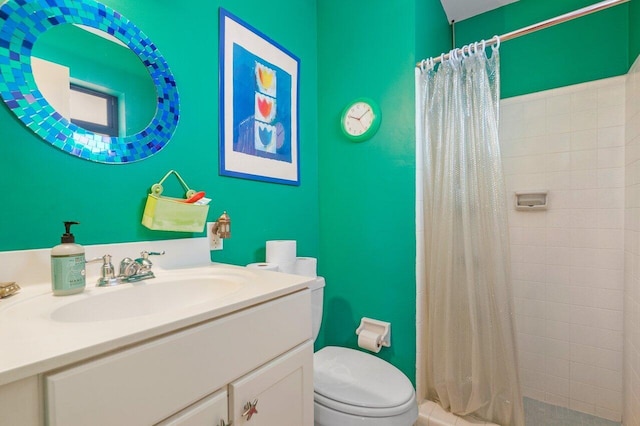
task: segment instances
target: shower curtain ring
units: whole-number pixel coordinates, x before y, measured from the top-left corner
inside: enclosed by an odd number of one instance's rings
[[[493,49],[494,51],[499,49],[501,43],[500,38],[498,35],[495,35],[494,37],[496,41],[494,47],[493,45]]]
[[[444,63],[445,59],[445,55],[443,52],[440,57],[440,62],[443,63]]]

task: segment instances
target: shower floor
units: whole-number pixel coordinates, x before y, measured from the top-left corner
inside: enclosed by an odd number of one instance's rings
[[[525,421],[525,426],[621,426],[621,423],[608,420],[584,413],[572,410],[567,408],[556,406],[525,397],[524,399]],[[481,425],[498,426],[494,424],[469,418],[459,418],[444,410],[436,403],[425,400],[419,407],[420,414],[416,425],[421,426],[476,426]]]
[[[525,417],[525,422],[526,426],[620,426],[620,423],[604,419],[591,415],[573,410],[563,407],[556,406],[525,397],[524,399]]]

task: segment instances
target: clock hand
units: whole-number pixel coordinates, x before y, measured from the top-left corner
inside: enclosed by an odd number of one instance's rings
[[[357,120],[361,120],[365,115],[371,111],[372,110],[367,109],[358,119],[357,117]]]

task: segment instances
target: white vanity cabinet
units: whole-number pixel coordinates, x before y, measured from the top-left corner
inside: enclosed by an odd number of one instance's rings
[[[313,421],[312,410],[309,403],[313,399],[312,388],[312,343],[309,341],[290,351],[232,383],[228,387],[209,396],[165,420],[157,424],[157,426],[224,426],[229,425],[268,426],[272,425],[285,426],[311,425]]]
[[[150,425],[178,426],[221,425],[232,421],[234,426],[247,425],[311,426],[313,422],[313,377],[312,370],[313,348],[311,338],[310,291],[304,290],[197,324],[82,362],[40,375],[41,402],[34,412],[43,407],[41,415],[34,413],[31,417],[42,419],[43,424],[51,426]],[[247,420],[245,404],[257,400],[256,412]],[[0,415],[0,426],[5,424]]]

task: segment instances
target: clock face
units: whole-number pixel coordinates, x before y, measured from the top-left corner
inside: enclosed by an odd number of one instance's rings
[[[364,100],[357,100],[352,103],[343,111],[342,120],[342,129],[346,136],[354,140],[363,140],[373,136],[379,127],[380,119],[380,114],[378,108],[372,101]]]

